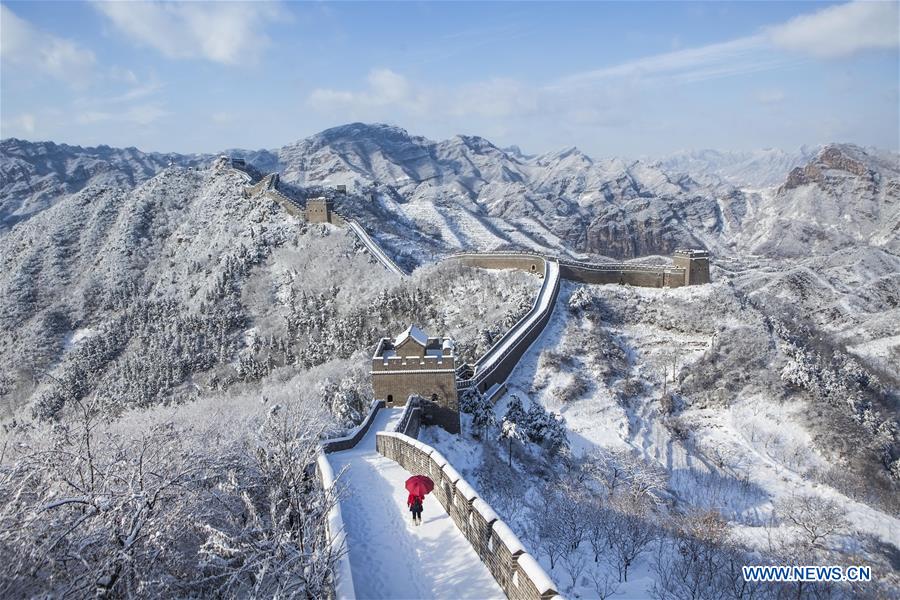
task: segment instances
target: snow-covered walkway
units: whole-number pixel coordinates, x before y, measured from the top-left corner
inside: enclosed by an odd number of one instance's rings
[[[385,252],[378,242],[372,238],[360,224],[350,218],[346,220],[349,227],[377,260],[390,271],[402,277],[407,276],[407,273],[394,262]]]
[[[407,494],[403,484],[411,474],[394,461],[377,453],[375,445],[376,432],[393,429],[402,414],[402,408],[381,409],[364,438],[353,449],[327,455],[336,475],[347,466],[341,479],[349,489],[341,504],[354,586],[358,598],[367,600],[383,598],[402,600],[423,599],[506,598],[501,589],[439,502],[431,495],[426,497],[422,526],[413,526],[406,504]]]

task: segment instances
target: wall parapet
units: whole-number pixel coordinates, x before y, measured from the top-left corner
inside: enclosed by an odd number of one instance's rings
[[[351,449],[364,437],[372,423],[377,412],[381,409],[385,407],[385,401],[376,399],[372,401],[368,412],[363,421],[347,434],[340,437],[327,439],[319,442],[325,454]]]
[[[415,396],[410,396],[405,406],[400,419],[393,431],[398,432],[413,438],[417,438],[418,434],[424,412],[424,408],[422,398]]]
[[[345,436],[321,440],[317,454],[316,473],[325,493],[334,495],[335,501],[327,516],[326,530],[333,555],[337,557],[333,579],[333,589],[334,597],[343,600],[352,600],[356,598],[352,577],[352,572],[346,545],[346,535],[339,501],[337,495],[335,475],[326,455],[333,452],[347,450],[354,447],[365,435],[372,424],[376,415],[385,405],[384,401],[373,400],[368,413],[361,423]]]
[[[402,277],[410,275],[392,259],[387,255],[381,247],[356,220],[347,217],[343,217],[344,221],[357,236],[370,253],[390,271]]]
[[[326,520],[326,531],[333,556],[337,556],[332,581],[334,598],[351,600],[356,598],[347,546],[346,534],[341,511],[340,503],[337,498],[335,475],[322,447],[320,446],[317,456],[316,473],[326,494],[332,494],[335,499],[334,503],[329,510]]]
[[[458,252],[447,255],[447,259],[455,259],[478,266],[478,261],[492,261],[511,264],[490,265],[485,268],[522,268],[520,263],[529,260],[545,260],[557,262],[561,268],[561,275],[564,279],[587,283],[618,283],[646,287],[675,287],[708,282],[708,276],[692,282],[685,282],[686,269],[678,265],[633,264],[621,262],[595,263],[554,255],[544,255],[528,251],[491,251],[489,252]],[[708,251],[690,251],[678,250],[674,256],[690,253],[692,257],[710,258]]]
[[[508,598],[515,600],[561,600],[555,584],[514,533],[436,449],[400,432],[377,432],[376,447],[379,453],[397,462],[409,472],[428,475],[435,483],[434,495],[466,538]]]
[[[560,272],[558,263],[539,257],[543,264],[544,282],[530,310],[495,344],[474,364],[474,376],[470,379],[458,382],[457,386],[459,390],[475,387],[482,393],[495,385],[502,385],[508,377],[522,356],[541,333],[549,320],[558,297]]]

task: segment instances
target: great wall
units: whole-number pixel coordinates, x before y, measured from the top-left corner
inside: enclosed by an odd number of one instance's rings
[[[420,423],[429,416],[429,402],[413,398],[396,407],[382,399],[375,399],[362,423],[345,437],[322,441],[316,471],[326,493],[336,491],[335,464],[346,469],[342,479],[347,486],[372,493],[370,476],[379,455],[390,461],[381,465],[378,478],[402,477],[392,482],[402,490],[402,478],[411,473],[428,474],[435,483],[434,497],[455,525],[456,534],[446,530],[442,542],[452,544],[463,538],[506,597],[515,600],[548,600],[559,597],[558,587],[510,529],[437,450],[417,440]],[[456,367],[456,388],[460,393],[473,388],[495,401],[503,392],[506,380],[549,322],[563,279],[588,284],[621,284],[648,287],[676,287],[709,283],[709,255],[705,251],[688,250],[676,252],[673,266],[639,265],[624,263],[592,263],[528,252],[462,252],[445,257],[472,267],[491,269],[516,269],[538,274],[544,281],[531,309],[473,365],[465,364]],[[409,276],[358,223],[335,212],[330,198],[308,199],[306,206],[278,191],[278,174],[261,176],[239,161],[230,160],[227,165],[245,177],[245,198],[264,197],[281,205],[290,214],[312,221],[348,227],[373,257],[389,271],[401,277]],[[367,572],[354,578],[353,562],[372,561],[371,553],[362,552],[371,523],[357,517],[369,507],[357,504],[351,512],[353,524],[348,526],[342,511],[342,502],[360,502],[352,495],[334,506],[328,516],[327,527],[332,546],[338,553],[333,592],[336,598],[357,598],[358,587],[376,585],[376,591],[397,597],[398,589],[377,588],[378,573]],[[400,558],[409,548],[398,547],[389,558],[393,562]],[[422,556],[407,555],[405,561],[422,560]],[[369,597],[374,590],[366,589],[360,597]],[[477,588],[477,577],[469,584]]]

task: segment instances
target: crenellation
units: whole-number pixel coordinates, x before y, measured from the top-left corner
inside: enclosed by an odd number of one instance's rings
[[[516,535],[496,514],[491,508],[444,458],[438,451],[410,437],[396,433],[377,433],[376,446],[379,453],[394,460],[410,472],[428,474],[436,484],[432,493],[470,544],[508,598],[519,600],[548,600],[557,596],[555,586],[547,574],[526,550]]]
[[[426,415],[453,434],[460,431],[456,382],[456,367],[453,342],[448,338],[430,337],[416,326],[411,326],[395,339],[383,338],[378,342],[373,358],[371,371],[374,397],[385,401],[388,406],[404,406],[410,396],[420,396],[431,401]]]
[[[673,256],[673,263],[684,270],[684,285],[696,285],[705,284],[710,282],[709,262],[710,254],[708,251],[695,249],[677,249]]]

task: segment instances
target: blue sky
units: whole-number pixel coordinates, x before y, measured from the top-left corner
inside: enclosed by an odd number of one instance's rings
[[[387,122],[436,140],[459,133],[483,136],[502,146],[516,144],[529,153],[547,152],[574,145],[594,156],[655,156],[686,148],[748,149],[843,141],[894,149],[900,147],[900,71],[898,2],[580,3],[303,3],[15,2],[2,2],[0,46],[0,136],[88,145],[136,146],[149,151],[212,152],[227,148],[274,148],[336,125],[354,121]]]

